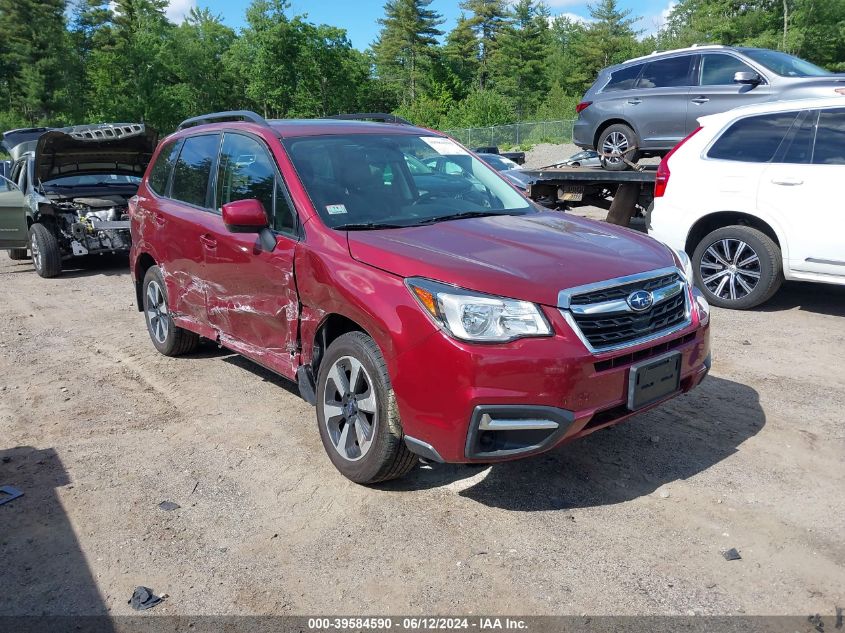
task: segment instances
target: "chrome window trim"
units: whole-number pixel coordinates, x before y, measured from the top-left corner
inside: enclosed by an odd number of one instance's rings
[[[595,355],[603,355],[654,341],[681,331],[688,328],[692,324],[688,281],[685,281],[684,273],[676,265],[646,272],[584,285],[560,291],[558,298],[558,307],[559,311],[571,329],[585,346],[588,351]],[[666,276],[673,273],[677,273],[681,281],[677,282],[677,289],[671,288],[672,292],[662,297],[660,301],[664,301],[684,291],[685,316],[684,321],[679,324],[650,334],[644,337],[618,344],[608,346],[594,347],[584,335],[573,316],[576,310],[571,304],[571,300],[575,296]],[[579,306],[578,314],[589,314],[588,310],[590,306]],[[621,301],[617,303],[624,303],[627,309],[627,302]],[[605,304],[618,302],[604,302]]]

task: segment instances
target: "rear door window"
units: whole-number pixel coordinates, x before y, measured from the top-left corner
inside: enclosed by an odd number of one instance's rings
[[[174,165],[171,189],[171,198],[200,207],[206,207],[209,179],[216,158],[219,142],[219,134],[191,136],[185,139],[178,159]]]
[[[152,191],[162,196],[167,195],[166,190],[172,169],[178,155],[180,147],[180,141],[174,140],[166,144],[159,153],[155,163],[151,169],[148,184]]]
[[[730,55],[722,54],[704,54],[701,60],[700,85],[704,86],[719,85],[734,85],[734,75],[738,72],[757,72],[749,66],[740,60]]]
[[[694,55],[685,55],[655,61],[647,63],[637,84],[637,88],[657,88],[690,86],[691,68]]]
[[[813,156],[813,164],[845,165],[845,108],[824,109],[820,112]]]
[[[708,153],[709,158],[747,162],[765,163],[772,161],[777,151],[790,129],[799,112],[793,111],[747,117],[733,123],[717,140],[712,146]]]
[[[626,67],[613,72],[611,76],[610,80],[603,90],[603,92],[619,91],[632,89],[635,85],[638,78],[643,68],[644,64],[637,64],[632,66]]]

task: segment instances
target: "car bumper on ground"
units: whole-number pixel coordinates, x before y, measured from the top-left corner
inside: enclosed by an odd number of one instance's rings
[[[483,346],[461,343],[438,331],[423,344],[404,353],[400,366],[414,368],[399,373],[392,382],[410,450],[427,459],[445,462],[487,462],[507,460],[539,453],[620,422],[694,388],[703,380],[710,368],[709,325],[700,325],[695,317],[689,327],[661,339],[615,352],[595,355],[587,350],[556,309],[545,310],[557,333],[551,337],[520,340],[507,345]],[[667,355],[680,354],[680,381],[679,390],[635,410],[629,408],[629,380],[632,368]]]

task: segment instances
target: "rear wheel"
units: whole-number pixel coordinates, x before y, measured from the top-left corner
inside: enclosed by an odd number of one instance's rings
[[[741,225],[735,225],[717,229],[704,237],[695,250],[692,259],[696,284],[704,293],[708,301],[715,306],[736,309],[748,309],[760,305],[772,297],[783,283],[782,259],[780,250],[777,245],[769,236],[754,228]]]
[[[42,278],[49,278],[57,276],[62,273],[62,263],[61,250],[57,239],[53,232],[46,226],[40,223],[34,223],[29,229],[30,241],[30,249],[32,253],[32,259],[35,270]]]
[[[370,484],[401,477],[412,469],[419,460],[406,447],[402,428],[385,362],[378,347],[370,337],[361,332],[350,332],[339,337],[329,346],[319,368],[317,383],[317,415],[320,435],[326,451],[334,466],[347,478],[357,483]]]
[[[638,157],[635,148],[640,144],[636,134],[630,127],[624,124],[614,124],[605,129],[599,137],[597,147],[600,157],[601,164],[604,169],[612,171],[622,171],[630,168],[628,162],[635,163]]]
[[[10,249],[8,252],[10,259],[14,261],[20,261],[28,259],[28,252],[26,248],[18,248],[16,249]]]
[[[151,266],[145,274],[143,285],[143,305],[147,329],[153,344],[159,352],[167,356],[177,356],[194,351],[199,344],[199,335],[174,325],[168,307],[165,286],[161,272],[158,266]]]

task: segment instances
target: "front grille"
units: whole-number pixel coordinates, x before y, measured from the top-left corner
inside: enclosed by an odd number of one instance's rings
[[[619,279],[619,284],[600,287],[584,287],[582,292],[577,288],[561,293],[561,306],[564,314],[593,352],[610,351],[653,339],[667,333],[681,329],[688,321],[687,288],[684,278],[675,269],[663,269],[653,273]],[[631,309],[626,301],[631,294],[641,290],[653,293],[655,304],[641,313]]]
[[[624,300],[633,292],[637,290],[653,291],[670,285],[679,281],[681,277],[676,273],[672,273],[660,277],[613,287],[577,295],[572,297],[570,305],[586,305],[604,302],[614,300]]]

